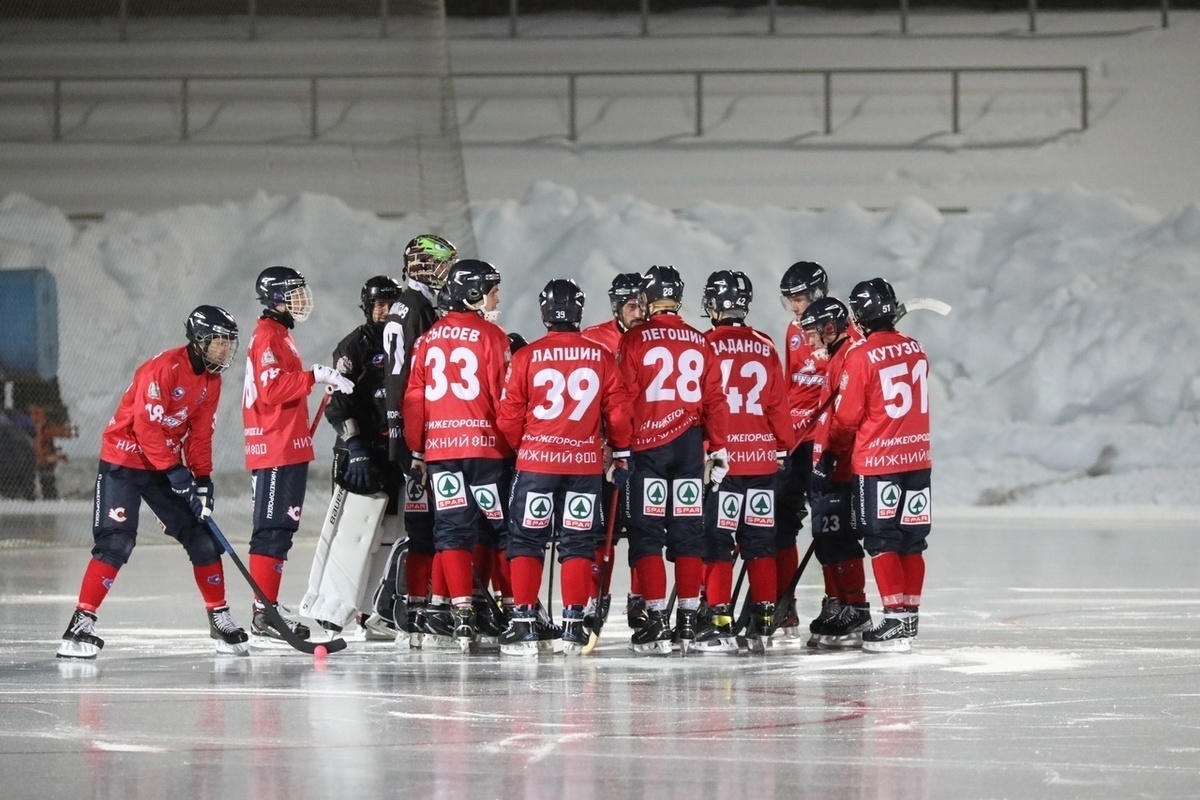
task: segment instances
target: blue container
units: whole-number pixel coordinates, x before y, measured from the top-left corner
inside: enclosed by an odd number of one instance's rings
[[[8,373],[34,373],[48,381],[56,376],[58,364],[58,325],[56,284],[53,275],[45,268],[0,270],[0,366]]]

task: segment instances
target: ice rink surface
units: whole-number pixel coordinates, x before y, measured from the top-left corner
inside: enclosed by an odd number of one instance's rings
[[[53,658],[88,556],[87,517],[5,516],[0,542],[0,770],[4,798],[255,798],[259,800],[403,796],[437,798],[889,798],[1193,798],[1200,792],[1200,596],[1192,557],[1196,521],[1050,518],[967,514],[935,520],[919,638],[911,654],[877,655],[776,646],[764,656],[643,657],[631,655],[620,602],[629,583],[626,569],[616,572],[614,611],[597,653],[587,658],[401,653],[393,645],[356,643],[321,662],[287,648],[257,649],[248,657],[215,656],[184,552],[151,530],[101,608],[98,631],[108,642],[96,662],[65,662]],[[282,596],[299,601],[315,542],[307,536],[296,543]],[[227,562],[230,602],[239,621],[248,624],[249,590]],[[813,563],[801,584],[800,606],[810,616],[819,604],[819,571]],[[231,516],[224,526],[241,552],[247,538]]]

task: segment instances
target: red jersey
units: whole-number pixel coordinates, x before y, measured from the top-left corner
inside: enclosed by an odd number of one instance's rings
[[[846,340],[829,360],[827,366],[827,383],[821,394],[819,408],[823,408],[819,417],[813,426],[813,464],[817,463],[827,449],[837,455],[837,462],[832,479],[841,483],[849,482],[852,476],[851,457],[853,442],[853,431],[839,428],[837,439],[831,439],[833,414],[832,402],[827,405],[830,397],[838,390],[844,371],[845,361],[850,351],[861,343],[861,338]]]
[[[819,406],[821,393],[826,384],[826,374],[827,362],[816,357],[805,333],[797,321],[793,319],[786,328],[786,360],[785,367],[788,380],[788,401],[793,427],[798,432],[804,430],[800,442],[812,440],[812,426],[808,421]]]
[[[591,326],[582,330],[581,335],[585,338],[600,345],[615,355],[619,348],[621,339],[624,332],[614,317],[606,322]]]
[[[658,313],[647,322],[623,334],[617,358],[619,370],[629,399],[634,433],[632,446],[634,450],[646,450],[668,443],[693,426],[703,425],[712,450],[725,448],[728,428],[728,411],[718,369],[712,368],[715,360],[703,335],[674,313]]]
[[[616,449],[629,448],[631,426],[624,392],[612,353],[579,333],[551,331],[544,337],[513,354],[500,407],[498,425],[509,445],[518,452],[516,468],[521,471],[565,475],[599,475],[603,470],[601,426],[602,418],[607,437]]]
[[[879,331],[873,333],[847,353],[835,403],[831,435],[835,441],[846,432],[853,432],[853,473],[861,475],[878,475],[929,469],[931,465],[928,396],[929,365],[923,348],[919,342],[897,331]]]
[[[468,458],[507,458],[513,453],[495,425],[509,354],[509,342],[501,327],[485,320],[476,311],[451,311],[419,338],[414,346],[410,373],[403,400],[402,414],[406,443],[411,451],[424,453],[426,462]]]
[[[243,414],[246,464],[249,471],[311,462],[314,458],[307,399],[315,383],[314,375],[303,364],[289,329],[281,323],[268,317],[261,317],[247,347],[246,371],[243,395]]]
[[[777,451],[792,452],[796,443],[787,403],[787,386],[778,354],[769,337],[749,326],[735,323],[721,324],[704,334],[716,360],[716,367],[721,378],[729,414],[728,431],[729,475],[756,476],[774,474],[777,470]]]
[[[164,471],[183,461],[196,476],[209,476],[212,471],[212,437],[221,387],[220,375],[205,371],[196,376],[185,346],[162,352],[139,366],[102,435],[100,459],[109,463],[143,470]]]

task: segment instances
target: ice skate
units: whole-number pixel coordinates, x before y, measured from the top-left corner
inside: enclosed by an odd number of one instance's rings
[[[452,611],[454,625],[453,636],[461,652],[468,653],[475,639],[477,627],[475,610],[472,606],[454,607]]]
[[[382,641],[394,641],[398,633],[397,629],[392,623],[377,612],[373,612],[369,614],[360,614],[358,620],[364,636],[365,641],[373,642]]]
[[[699,613],[699,609],[687,609],[679,608],[676,612],[676,625],[672,632],[672,645],[678,647],[682,656],[688,655],[693,651],[695,639],[697,634],[697,618]]]
[[[563,645],[562,638],[562,628],[553,622],[545,608],[539,601],[535,607],[537,616],[535,622],[534,629],[538,636],[540,653],[553,653],[561,651]]]
[[[627,603],[626,610],[628,627],[634,631],[640,630],[646,623],[648,619],[648,615],[645,600],[641,595],[633,595],[627,595]]]
[[[672,631],[668,625],[664,611],[657,609],[647,609],[646,623],[640,629],[636,630],[631,638],[631,650],[636,653],[646,655],[652,655],[656,654],[669,655],[671,651]]]
[[[842,604],[838,614],[832,621],[825,625],[817,646],[824,649],[854,649],[862,646],[862,633],[871,628],[872,621],[868,604]]]
[[[787,604],[788,612],[775,631],[772,638],[780,644],[798,644],[805,640],[796,608],[796,601],[793,596],[783,602]]]
[[[56,654],[56,658],[71,659],[94,659],[103,647],[105,642],[94,633],[94,625],[98,617],[93,613],[78,608],[73,613]]]
[[[537,612],[533,606],[518,606],[514,608],[507,629],[499,635],[498,641],[501,654],[511,656],[537,656],[539,652],[538,636],[535,627]]]
[[[905,606],[905,615],[901,618],[905,625],[905,633],[910,642],[916,638],[918,633],[918,606]]]
[[[265,608],[261,603],[255,602],[252,609],[251,633],[256,637],[254,643],[260,645],[286,642],[284,635],[277,629],[267,615]],[[300,639],[308,640],[310,636],[310,631],[308,627],[299,621],[286,618],[281,616],[290,632]]]
[[[583,606],[571,606],[564,609],[562,618],[563,622],[561,636],[562,648],[561,652],[565,655],[579,655],[589,640],[589,629],[586,624],[585,612]]]
[[[745,637],[745,644],[750,653],[764,654],[771,645],[772,623],[776,607],[774,603],[766,602],[761,602],[753,604],[747,626]]]
[[[210,636],[215,642],[216,652],[220,654],[239,655],[246,655],[249,651],[248,635],[242,627],[235,623],[227,605],[207,610],[210,627]]]
[[[819,644],[820,638],[825,632],[825,628],[836,618],[842,607],[841,601],[835,597],[825,596],[822,600],[821,612],[809,624],[810,635],[806,646],[816,648]]]
[[[719,604],[712,607],[707,622],[697,631],[693,645],[694,651],[704,654],[716,654],[737,652],[738,648],[737,641],[732,629],[733,624],[732,609],[729,604]]]
[[[476,633],[474,643],[476,648],[484,650],[494,650],[499,647],[498,638],[506,629],[506,622],[500,608],[490,601],[484,598],[476,598],[473,602],[476,618]]]
[[[406,617],[402,624],[398,626],[395,641],[396,646],[401,649],[422,649],[425,626],[426,606],[425,601],[410,601],[408,604]]]
[[[457,651],[461,648],[455,640],[455,622],[453,613],[448,603],[428,604],[425,616],[423,643],[424,649],[444,651],[446,650]]]
[[[904,612],[885,608],[883,620],[873,627],[862,633],[862,650],[866,652],[878,653],[893,652],[907,652],[911,650],[911,642],[906,633],[906,626],[904,622]]]

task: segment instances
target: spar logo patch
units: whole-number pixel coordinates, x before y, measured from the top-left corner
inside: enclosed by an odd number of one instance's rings
[[[428,513],[430,509],[429,502],[429,495],[426,483],[422,480],[409,479],[406,484],[404,511],[416,513]]]
[[[882,520],[894,519],[898,511],[902,493],[900,489],[896,484],[889,482],[879,482],[877,486],[876,511],[876,518]]]
[[[931,504],[929,487],[919,491],[906,494],[900,521],[901,525],[910,526],[929,525],[931,521],[930,508]]]
[[[643,478],[643,515],[648,516],[665,517],[666,513],[667,489],[667,482],[661,478]]]
[[[691,479],[679,479],[673,482],[674,495],[673,501],[673,515],[678,517],[683,516],[702,516],[701,487],[701,481],[698,477]]]
[[[724,530],[736,530],[740,521],[743,498],[739,493],[720,491],[718,497],[718,505],[717,528]]]
[[[593,526],[593,520],[595,509],[595,494],[567,492],[564,500],[563,529],[591,530]]]
[[[499,493],[496,483],[470,487],[477,506],[488,520],[503,520],[503,510],[499,501]]]
[[[775,522],[774,513],[774,491],[769,489],[749,489],[746,494],[746,512],[745,516],[747,524],[759,527],[774,527]]]
[[[432,480],[435,498],[435,511],[442,511],[465,507],[467,503],[464,479],[461,472],[445,472],[435,475]]]
[[[552,495],[547,493],[529,492],[526,496],[525,510],[522,522],[522,526],[528,529],[541,529],[548,528],[552,517],[554,505]]]

